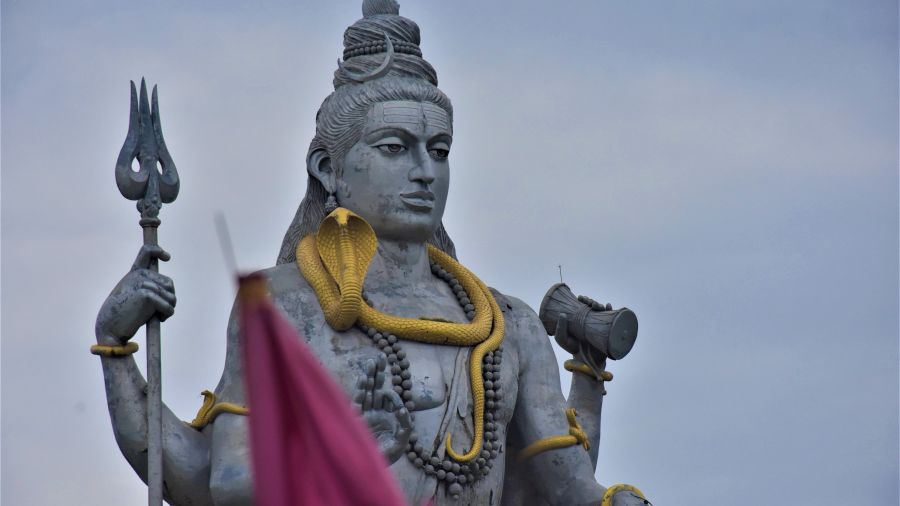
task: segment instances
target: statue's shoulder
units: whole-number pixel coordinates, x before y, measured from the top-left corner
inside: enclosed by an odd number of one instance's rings
[[[303,277],[295,263],[286,263],[254,272],[254,275],[262,275],[267,281],[271,300],[289,322],[302,332],[307,331],[307,326],[312,322],[324,321],[312,288]],[[228,342],[226,352],[226,361],[223,374],[214,392],[220,401],[243,405],[244,401],[243,379],[241,373],[242,369],[239,344],[239,324],[237,318],[239,313],[236,303],[228,325]]]
[[[505,324],[505,330],[504,348],[514,351],[522,368],[535,363],[550,367],[556,367],[556,360],[545,329],[534,309],[520,299],[500,292],[495,289],[490,288],[504,316]]]
[[[493,287],[488,287],[493,295],[505,317],[522,318],[532,317],[537,318],[535,311],[527,304],[519,298],[506,294]]]
[[[320,316],[321,312],[317,297],[313,289],[301,273],[295,263],[284,263],[259,271],[258,274],[265,276],[268,281],[269,291],[271,299],[276,306],[281,308],[297,325],[302,320],[316,319]]]
[[[492,287],[490,289],[502,312],[506,323],[507,330],[507,334],[515,337],[519,341],[524,340],[528,341],[536,336],[542,340],[546,334],[535,310],[522,300],[513,296],[505,294]]]
[[[289,263],[284,263],[265,269],[261,270],[256,273],[260,275],[265,276],[268,282],[270,293],[273,298],[296,292],[311,293],[312,289],[304,277],[302,276],[296,263],[291,262]]]

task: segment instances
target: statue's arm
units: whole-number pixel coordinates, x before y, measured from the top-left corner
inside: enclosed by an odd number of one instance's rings
[[[211,435],[210,466],[209,487],[217,505],[238,505],[245,506],[253,503],[253,488],[252,465],[249,444],[249,424],[248,416],[230,413],[222,413],[214,419],[206,429]],[[215,390],[217,400],[241,406],[247,406],[243,377],[243,365],[240,343],[240,324],[238,318],[239,309],[236,301],[232,308],[227,327],[226,359],[222,377]]]
[[[572,378],[569,394],[567,398],[567,407],[576,409],[579,422],[586,436],[590,446],[588,452],[593,467],[596,471],[601,433],[601,423],[603,399],[606,394],[604,378],[597,378],[587,365],[576,341],[569,337],[567,328],[568,322],[563,314],[558,323],[555,335],[556,341],[566,351],[572,353],[574,359],[567,363],[572,363],[576,370],[572,371]],[[601,357],[598,364],[605,374],[606,357]]]
[[[601,417],[604,391],[603,382],[594,380],[583,374],[575,372],[573,376],[569,395],[567,399],[567,408],[576,408],[579,422],[586,435],[590,445],[588,452],[592,467],[596,469],[601,431]]]
[[[506,297],[512,307],[507,314],[507,333],[512,345],[516,347],[519,364],[518,394],[509,434],[515,447],[522,449],[534,443],[555,436],[568,435],[569,427],[565,413],[566,402],[562,395],[556,360],[542,327],[535,314],[521,301]],[[519,463],[511,463],[540,496],[549,504],[599,504],[605,490],[595,481],[589,456],[581,444],[540,453]]]
[[[106,389],[108,407],[116,440],[125,458],[143,481],[147,481],[147,425],[146,382],[138,369],[134,359],[129,357],[101,358]],[[206,436],[179,419],[163,404],[162,419],[164,492],[167,500],[173,505],[202,505],[211,504],[209,497],[209,442]]]
[[[509,435],[513,447],[522,449],[536,442],[555,436],[568,435],[570,429],[565,412],[567,405],[561,391],[557,362],[543,327],[534,312],[521,301],[507,297],[512,307],[507,320],[508,329],[513,331],[511,337],[519,358],[519,390]],[[549,504],[599,505],[606,489],[595,481],[590,455],[581,444],[577,444],[569,447],[545,451],[518,463],[511,463],[522,478],[532,485],[536,493]],[[617,493],[612,501],[614,506],[645,505],[644,501],[628,493]],[[585,388],[588,393],[593,388]],[[581,416],[577,420],[582,423]]]
[[[113,290],[101,308],[95,331],[98,344],[108,346],[120,346],[126,343],[151,315],[155,314],[165,320],[174,310],[174,290],[171,280],[146,268],[151,257],[165,260],[168,256],[161,249],[145,246],[138,255],[135,265]],[[116,440],[124,456],[143,481],[147,481],[147,406],[146,383],[132,355],[118,357],[101,356],[108,407]],[[172,505],[212,505],[208,490],[209,470],[209,442],[206,436],[180,420],[164,404],[162,412],[164,495]]]
[[[573,374],[567,401],[568,407],[576,409],[579,415],[580,423],[590,444],[589,452],[594,469],[596,469],[601,431],[601,420],[603,399],[606,394],[605,382],[612,379],[612,375],[605,370],[607,358],[602,352],[588,343],[582,341],[569,333],[569,322],[566,314],[560,314],[553,335],[558,345],[564,350],[572,354],[573,359],[566,362],[566,369]],[[603,305],[588,297],[578,296],[579,301],[591,306],[594,311],[612,310],[610,303]]]

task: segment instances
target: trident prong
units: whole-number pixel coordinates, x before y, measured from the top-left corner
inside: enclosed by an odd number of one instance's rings
[[[118,158],[115,171],[117,185],[122,195],[129,200],[136,200],[143,219],[156,220],[162,203],[171,203],[177,196],[179,188],[179,180],[176,167],[167,148],[162,133],[159,111],[157,87],[152,88],[152,104],[148,97],[145,79],[142,78],[140,98],[138,98],[135,82],[131,80],[131,104],[129,128],[126,138]],[[136,158],[139,163],[139,171],[132,170],[132,163]]]

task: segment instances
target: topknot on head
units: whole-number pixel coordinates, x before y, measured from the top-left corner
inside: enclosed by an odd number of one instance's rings
[[[363,0],[362,10],[364,18],[368,18],[378,15],[399,15],[399,3],[395,0]]]
[[[333,83],[336,89],[346,84],[363,82],[389,76],[423,79],[437,87],[437,76],[435,70],[423,57],[420,45],[421,38],[418,25],[411,20],[399,15],[399,6],[396,0],[364,0],[362,8],[364,17],[358,20],[345,30],[343,40],[343,63],[339,62]]]

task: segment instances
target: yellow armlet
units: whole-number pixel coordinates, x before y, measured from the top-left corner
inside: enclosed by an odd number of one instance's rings
[[[587,436],[576,419],[577,413],[573,407],[566,410],[566,414],[569,425],[569,434],[548,437],[531,444],[520,452],[518,458],[520,462],[532,457],[540,453],[551,450],[565,448],[579,444],[581,444],[585,450],[589,450],[590,446]]]
[[[97,344],[90,347],[90,351],[92,354],[106,357],[121,357],[130,355],[136,352],[140,348],[136,342],[129,342],[125,345],[117,346],[101,345]]]
[[[615,494],[622,491],[630,491],[646,501],[646,499],[642,492],[634,486],[625,484],[617,484],[608,488],[602,497],[601,506],[612,506],[612,499]]]
[[[572,360],[567,360],[564,364],[565,369],[570,372],[575,372],[583,374],[595,380],[598,379],[594,373],[588,365]],[[599,380],[606,381],[612,381],[613,377],[613,374],[605,370],[600,372],[600,376]]]
[[[189,425],[193,428],[200,430],[214,420],[219,414],[226,413],[241,415],[245,416],[250,412],[247,408],[236,404],[224,402],[217,402],[215,394],[207,390],[201,392],[204,397],[204,401],[195,418]]]

